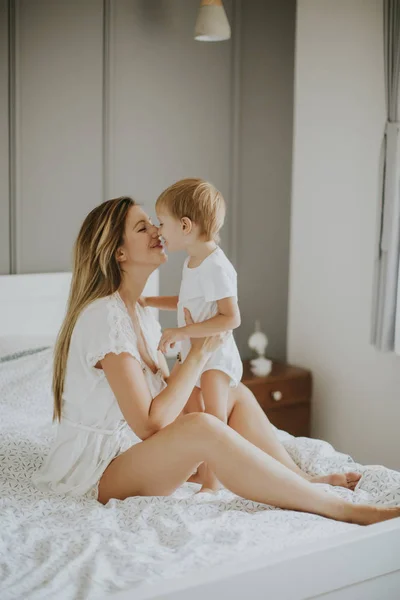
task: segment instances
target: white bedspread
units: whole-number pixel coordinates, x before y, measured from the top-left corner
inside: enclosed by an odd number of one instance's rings
[[[248,552],[266,555],[303,542],[337,534],[356,526],[339,523],[316,516],[276,509],[239,498],[224,490],[215,495],[193,495],[199,486],[186,484],[171,497],[132,498],[123,502],[111,501],[105,508],[93,500],[45,496],[34,488],[30,481],[31,475],[41,463],[53,434],[51,423],[50,368],[51,355],[49,350],[0,365],[0,596],[1,600],[50,598],[65,599],[99,598],[109,592],[137,585],[141,582],[180,576],[194,570],[199,570],[231,560],[244,559]],[[358,501],[400,505],[400,473],[380,467],[363,467],[353,462],[348,456],[338,453],[327,443],[279,433],[288,450],[301,467],[316,474],[350,469],[362,472],[363,476],[355,494],[339,488],[331,488],[332,492]]]

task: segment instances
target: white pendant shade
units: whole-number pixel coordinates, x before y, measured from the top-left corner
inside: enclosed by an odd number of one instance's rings
[[[231,37],[231,28],[222,3],[222,0],[202,0],[197,19],[195,29],[195,40],[209,42],[214,42],[226,40]]]

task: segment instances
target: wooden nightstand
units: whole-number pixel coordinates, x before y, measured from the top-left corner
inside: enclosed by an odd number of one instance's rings
[[[250,388],[262,408],[273,425],[290,433],[295,436],[310,436],[310,421],[312,386],[312,377],[309,370],[284,364],[274,363],[271,373],[265,377],[256,377],[251,373],[249,361],[243,361],[244,370],[242,380],[245,385]]]

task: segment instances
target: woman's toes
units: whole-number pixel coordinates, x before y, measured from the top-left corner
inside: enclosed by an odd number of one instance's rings
[[[345,474],[346,476],[346,480],[349,488],[353,490],[354,490],[356,486],[360,480],[362,476],[361,474],[354,472],[349,472]]]
[[[354,490],[361,477],[360,473],[352,472],[348,472],[346,473],[336,473],[325,476],[314,477],[311,481],[317,483],[327,483],[333,486],[342,487],[355,491]]]
[[[355,472],[348,472],[343,474],[332,474],[332,481],[330,485],[343,487],[349,489],[353,491],[355,488],[361,477],[361,475]]]
[[[330,485],[340,487],[349,488],[349,482],[347,479],[347,474],[332,474],[331,476],[331,480],[329,481]]]

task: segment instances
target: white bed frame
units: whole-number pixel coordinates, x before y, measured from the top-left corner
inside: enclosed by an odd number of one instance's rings
[[[228,564],[208,570],[205,574],[193,575],[153,585],[146,584],[133,591],[122,592],[113,596],[117,600],[226,600],[307,600],[311,599],[328,600],[400,600],[400,518],[368,527],[359,528],[355,531],[299,546],[265,559],[248,557],[241,563]]]
[[[0,276],[0,336],[17,335],[53,336],[57,334],[64,316],[71,282],[71,273],[56,273],[17,275],[8,275]],[[159,295],[159,278],[158,271],[155,271],[148,280],[144,291],[144,295]]]
[[[245,557],[241,563],[227,564],[210,569],[205,573],[190,575],[179,579],[166,581],[154,585],[144,584],[129,590],[112,595],[116,600],[148,600],[152,599],[175,600],[223,600],[227,598],[231,600],[304,600],[309,599],[332,600],[400,600],[400,518],[390,521],[366,527],[287,550],[265,559]],[[0,335],[56,335],[64,315],[70,282],[70,273],[0,276]],[[155,271],[146,287],[145,295],[158,295],[158,275]]]

